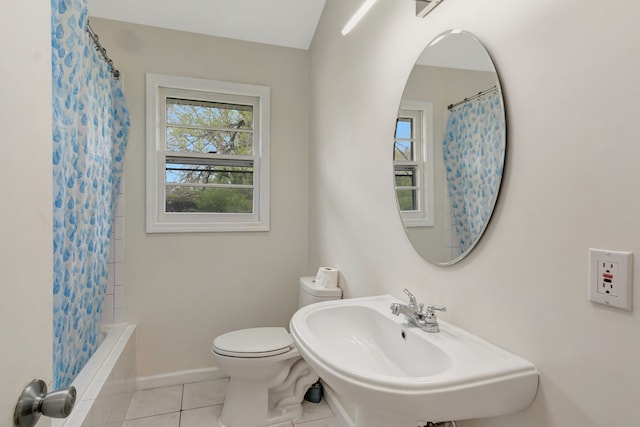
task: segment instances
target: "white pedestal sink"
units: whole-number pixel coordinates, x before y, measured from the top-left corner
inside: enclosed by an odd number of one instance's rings
[[[420,423],[490,417],[523,410],[532,403],[537,391],[538,373],[533,364],[450,324],[440,321],[440,333],[429,333],[409,324],[401,317],[393,316],[389,308],[392,302],[402,303],[389,295],[324,302],[304,307],[295,313],[290,323],[291,334],[301,355],[333,389],[356,405],[356,427],[414,427]]]

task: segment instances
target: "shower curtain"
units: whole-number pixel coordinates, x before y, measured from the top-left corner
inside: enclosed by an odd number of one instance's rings
[[[102,308],[107,283],[110,237],[118,190],[122,176],[123,158],[128,134],[129,118],[120,82],[112,77],[110,66],[96,49],[86,30],[87,22],[87,0],[52,0],[53,154],[53,257],[54,261],[53,282],[53,365],[55,389],[67,387],[85,364],[97,347]]]
[[[505,148],[505,126],[500,94],[495,90],[453,109],[448,120],[443,145],[445,167],[453,218],[462,253],[475,243],[482,232],[491,214],[502,176]]]

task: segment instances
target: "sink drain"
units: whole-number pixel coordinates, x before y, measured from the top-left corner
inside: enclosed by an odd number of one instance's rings
[[[407,334],[406,330],[402,330],[401,332],[401,336],[405,341],[407,338]]]

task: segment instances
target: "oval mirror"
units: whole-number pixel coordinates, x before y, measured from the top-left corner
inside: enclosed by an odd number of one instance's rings
[[[396,123],[393,160],[396,197],[399,211],[407,236],[416,250],[426,261],[438,265],[452,265],[468,255],[480,239],[489,221],[497,199],[503,172],[506,144],[506,129],[504,105],[497,73],[489,54],[477,38],[464,30],[452,30],[440,35],[425,48],[412,69],[404,90]]]

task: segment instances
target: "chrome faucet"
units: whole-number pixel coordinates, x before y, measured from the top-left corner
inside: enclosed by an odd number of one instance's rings
[[[409,321],[411,323],[425,331],[434,333],[439,332],[439,326],[435,312],[436,311],[446,311],[446,307],[433,305],[428,305],[425,311],[423,303],[418,304],[416,298],[406,287],[403,291],[409,298],[409,304],[407,305],[396,303],[392,303],[390,307],[392,314],[396,315],[403,314]]]

